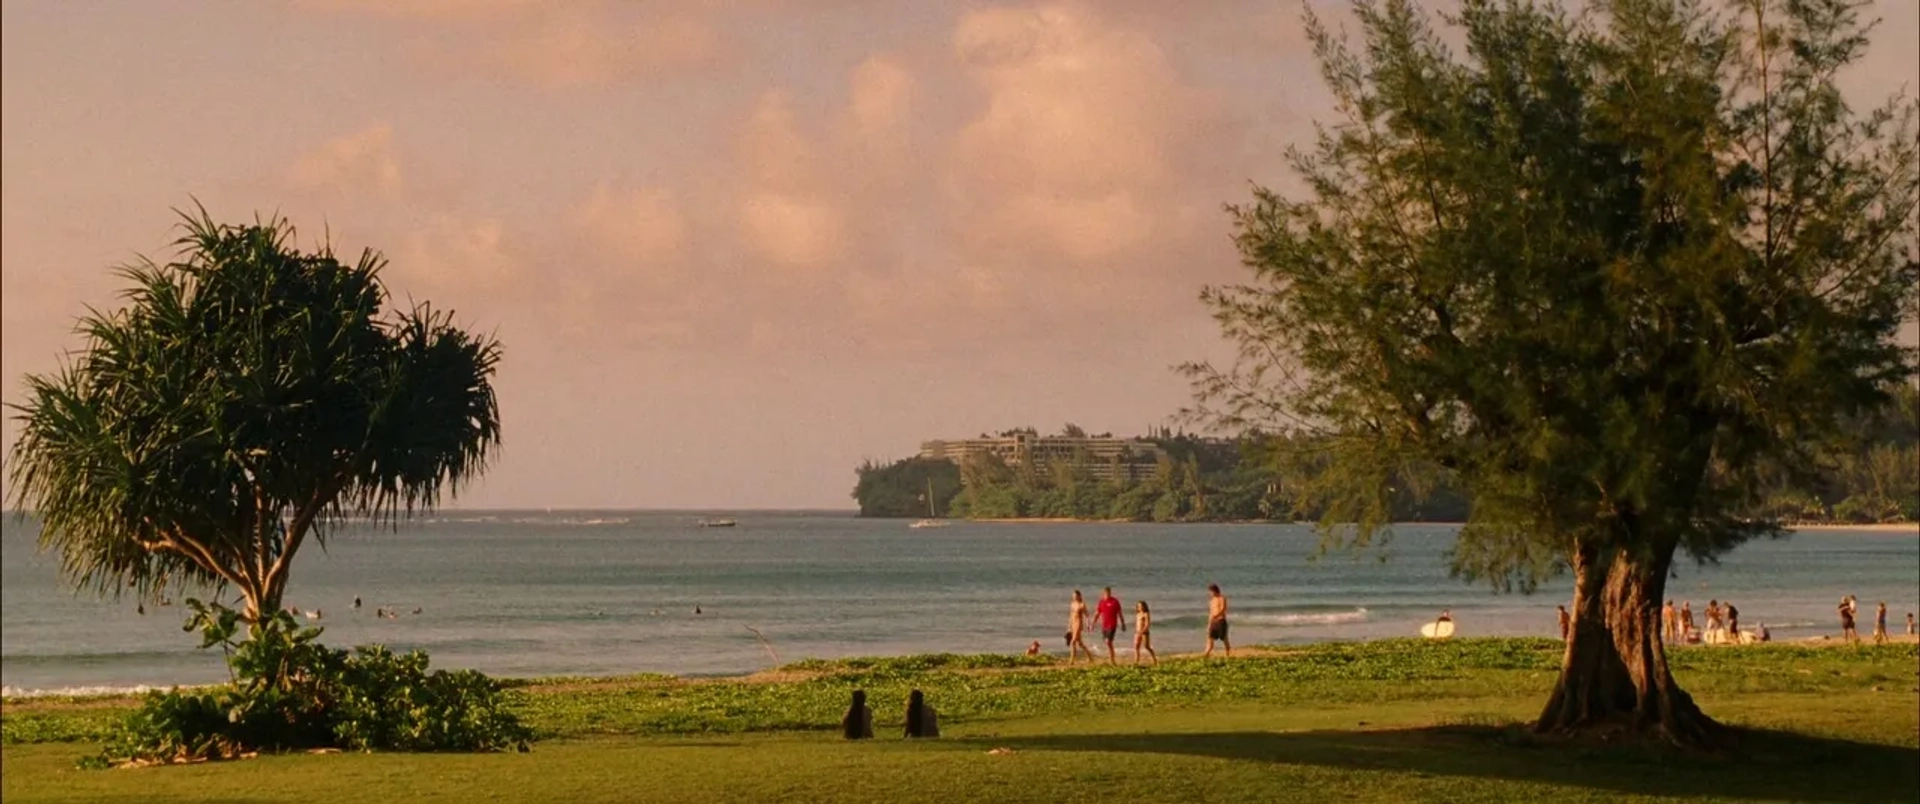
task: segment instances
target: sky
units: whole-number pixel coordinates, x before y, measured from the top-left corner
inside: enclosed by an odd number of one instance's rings
[[[848,508],[857,463],[912,455],[922,440],[1023,426],[1142,433],[1191,400],[1174,363],[1229,355],[1197,291],[1242,276],[1223,204],[1248,199],[1250,184],[1285,186],[1282,152],[1331,115],[1293,0],[1014,2],[851,0],[89,0],[6,0],[0,21],[0,397],[19,403],[24,375],[54,368],[86,306],[115,306],[114,264],[169,256],[177,209],[199,202],[221,221],[285,214],[308,247],[327,237],[344,254],[384,251],[391,293],[454,310],[463,324],[497,334],[507,350],[497,381],[505,443],[493,468],[452,503],[463,508]],[[1868,61],[1845,77],[1849,96],[1876,100],[1920,81],[1920,0],[1879,0],[1883,25]],[[1337,25],[1343,3],[1312,0]]]

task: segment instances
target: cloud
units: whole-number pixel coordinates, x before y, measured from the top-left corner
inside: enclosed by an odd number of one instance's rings
[[[855,68],[849,78],[850,99],[847,111],[855,133],[867,147],[882,148],[897,144],[897,138],[910,118],[916,88],[914,74],[895,60],[879,54],[868,58]]]
[[[288,173],[289,180],[296,188],[306,190],[346,189],[363,190],[390,197],[402,191],[402,173],[393,142],[393,128],[385,122],[374,122],[359,130],[333,138],[299,157]]]
[[[725,63],[730,50],[710,21],[711,10],[698,3],[606,3],[584,0],[550,3],[529,0],[413,0],[302,0],[301,6],[400,24],[410,33],[415,56],[447,76],[485,76],[552,88],[600,85],[695,72]]]
[[[573,220],[591,235],[628,260],[652,263],[676,259],[681,255],[688,237],[689,224],[673,191],[662,188],[641,188],[618,190],[603,181],[575,211]]]
[[[1217,121],[1216,105],[1206,93],[1184,83],[1156,42],[1147,33],[1105,24],[1088,5],[1047,4],[1029,8],[997,8],[966,15],[955,30],[954,51],[967,76],[985,93],[985,110],[956,136],[950,187],[954,200],[970,218],[975,239],[982,242],[1028,241],[1048,246],[1055,255],[1082,264],[1106,259],[1145,242],[1181,234],[1167,225],[1181,218],[1179,184],[1189,178],[1184,152]]]
[[[723,53],[719,35],[704,21],[687,16],[670,16],[616,24],[579,13],[550,18],[530,31],[499,37],[498,50],[454,51],[454,61],[468,61],[507,77],[555,87],[609,83],[691,71],[718,63]]]
[[[842,220],[840,211],[824,200],[776,193],[758,193],[741,201],[742,230],[759,254],[785,266],[819,266],[841,254]]]
[[[443,21],[481,19],[523,14],[545,5],[545,0],[295,0],[294,5],[315,10],[352,13],[399,19]],[[583,3],[590,0],[572,0]]]

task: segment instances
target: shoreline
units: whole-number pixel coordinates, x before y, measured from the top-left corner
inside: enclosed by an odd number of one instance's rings
[[[802,680],[831,672],[832,668],[882,663],[919,662],[935,657],[964,660],[984,656],[1008,663],[1005,667],[978,668],[969,672],[1069,671],[1109,666],[1102,662],[1092,664],[1068,663],[1061,655],[1045,653],[1035,657],[1013,654],[906,653],[902,654],[851,656],[832,659],[803,658],[785,664],[749,672],[714,675],[677,675],[643,672],[605,675],[493,676],[494,681],[509,689],[544,687],[576,688],[638,683],[668,685],[738,684],[757,685]],[[0,696],[0,708],[85,707],[133,704],[150,692],[220,688],[223,682],[171,685],[134,684],[123,687],[101,685],[67,688],[19,690]],[[1422,644],[1429,642],[1534,641],[1545,643],[1558,642],[1551,637],[1485,636],[1432,641],[1409,636],[1367,640],[1331,640],[1299,644],[1257,644],[1239,647],[1230,661],[1243,658],[1281,658],[1333,646],[1402,642]],[[1672,644],[1666,648],[1679,651],[1796,648],[1837,649],[1851,646],[1838,636],[1823,634],[1742,645]],[[1178,664],[1201,661],[1201,652],[1162,652],[1162,661]],[[1920,637],[1897,633],[1889,637],[1888,646],[1920,645]],[[1856,646],[1873,648],[1869,635]]]
[[[1316,528],[1317,522],[1267,519],[1186,521],[1178,522],[1139,522],[1127,519],[1087,519],[1067,517],[985,517],[981,518],[945,518],[945,521],[964,523],[1008,524],[1142,524],[1165,525],[1296,525]],[[1783,529],[1789,532],[1844,532],[1913,535],[1920,538],[1920,522],[1841,524],[1829,523],[1808,523],[1783,525]],[[1443,527],[1461,527],[1467,523],[1447,521],[1409,521],[1389,524]],[[908,517],[866,517],[870,519],[911,519]]]

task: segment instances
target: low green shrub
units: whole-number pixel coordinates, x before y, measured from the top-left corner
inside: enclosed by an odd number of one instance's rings
[[[300,627],[288,613],[279,612],[246,625],[246,639],[236,639],[243,623],[238,613],[226,607],[187,600],[192,613],[183,630],[202,632],[202,648],[223,647],[233,682],[222,687],[149,693],[98,757],[82,762],[89,767],[136,762],[173,762],[239,756],[250,752],[332,748],[355,750],[472,751],[526,750],[532,735],[505,706],[500,685],[478,671],[428,671],[429,657],[418,650],[399,655],[381,646],[363,646],[350,651],[328,648],[318,643],[321,627]]]

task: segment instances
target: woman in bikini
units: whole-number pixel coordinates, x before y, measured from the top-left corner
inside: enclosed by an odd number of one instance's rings
[[[1133,644],[1134,652],[1134,663],[1139,665],[1141,652],[1143,648],[1151,658],[1153,664],[1157,665],[1157,654],[1152,647],[1150,635],[1151,617],[1149,606],[1146,601],[1138,601],[1136,607],[1136,626]]]

